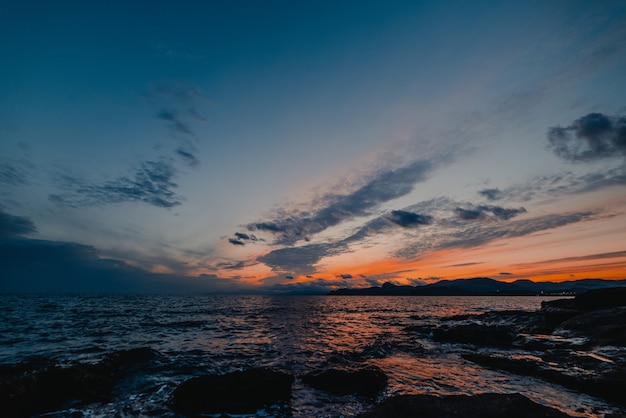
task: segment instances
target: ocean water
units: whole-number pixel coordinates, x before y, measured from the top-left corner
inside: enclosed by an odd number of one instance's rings
[[[521,393],[539,403],[559,409],[573,416],[602,416],[619,410],[597,398],[582,394],[536,379],[486,369],[460,358],[461,353],[475,352],[477,348],[465,345],[434,342],[426,335],[411,331],[415,326],[437,324],[446,316],[502,310],[538,310],[544,297],[418,297],[346,296],[258,296],[0,295],[0,364],[11,364],[42,356],[61,362],[96,362],[107,354],[119,350],[148,346],[162,354],[139,373],[117,386],[112,403],[87,405],[77,410],[51,412],[47,417],[62,417],[73,411],[89,417],[180,416],[166,408],[175,386],[190,378],[209,373],[225,373],[252,367],[268,367],[298,376],[315,369],[342,366],[377,365],[388,375],[388,388],[375,401],[351,396],[334,396],[308,387],[296,379],[288,417],[350,417],[370,409],[375,402],[397,394],[469,394],[485,392]],[[259,411],[259,415],[272,416],[272,411]],[[478,348],[482,352],[498,352],[491,348]]]

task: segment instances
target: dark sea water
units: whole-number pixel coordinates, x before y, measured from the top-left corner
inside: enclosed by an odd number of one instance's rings
[[[480,313],[497,310],[538,310],[544,297],[433,297],[329,296],[42,296],[0,295],[0,364],[20,363],[36,356],[43,356],[59,362],[96,362],[109,353],[119,350],[148,346],[161,354],[154,362],[116,387],[113,403],[91,404],[72,411],[59,411],[44,416],[60,417],[76,411],[90,417],[180,416],[166,408],[175,387],[189,378],[209,373],[224,373],[254,367],[267,367],[299,376],[314,369],[334,367],[338,365],[377,365],[388,375],[389,385],[378,399],[370,400],[349,396],[334,396],[307,387],[299,379],[295,380],[289,417],[350,417],[369,409],[375,402],[395,394],[472,394],[484,392],[521,393],[538,403],[557,408],[573,416],[601,416],[620,411],[599,399],[533,378],[513,375],[486,369],[462,359],[459,354],[470,352],[497,352],[497,349],[434,342],[426,335],[410,331],[417,326],[435,324],[452,315]],[[271,416],[273,411],[260,411],[258,415]]]

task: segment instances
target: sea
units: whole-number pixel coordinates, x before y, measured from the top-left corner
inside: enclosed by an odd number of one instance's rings
[[[296,378],[289,410],[259,410],[255,416],[321,417],[353,417],[369,409],[377,402],[397,394],[433,394],[520,393],[541,404],[559,409],[573,416],[597,417],[624,412],[598,398],[579,393],[539,379],[487,369],[461,358],[461,354],[471,352],[500,352],[494,348],[434,342],[429,335],[413,331],[416,327],[441,324],[449,316],[508,310],[535,311],[547,297],[311,296],[107,295],[0,295],[0,364],[20,363],[36,357],[44,357],[63,364],[95,363],[111,352],[147,346],[161,355],[116,387],[112,402],[91,404],[68,410],[54,411],[41,416],[126,417],[150,416],[181,417],[167,407],[175,387],[188,379],[207,374],[221,374],[254,367],[266,367],[300,376],[310,371],[342,366],[376,365],[388,375],[389,386],[375,399],[332,395],[309,387]]]

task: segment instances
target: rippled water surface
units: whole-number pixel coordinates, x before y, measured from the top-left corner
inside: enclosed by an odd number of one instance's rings
[[[0,298],[0,363],[17,363],[39,355],[57,360],[95,362],[111,351],[148,346],[160,352],[159,360],[117,388],[116,403],[90,405],[81,410],[86,416],[135,416],[147,414],[177,417],[165,406],[176,385],[191,377],[209,373],[224,373],[249,367],[266,366],[298,376],[316,368],[326,368],[338,365],[377,365],[389,376],[389,386],[379,399],[400,393],[467,394],[483,392],[520,392],[536,401],[578,416],[601,416],[612,408],[600,400],[531,378],[490,371],[462,359],[459,355],[472,349],[461,345],[435,343],[426,336],[410,331],[411,327],[437,323],[445,316],[501,310],[537,310],[544,297],[455,297],[265,296],[32,296],[4,295]],[[351,397],[336,397],[308,388],[296,378],[291,405],[292,416],[353,416],[371,407],[370,401]],[[58,416],[62,416],[69,411],[60,411]]]

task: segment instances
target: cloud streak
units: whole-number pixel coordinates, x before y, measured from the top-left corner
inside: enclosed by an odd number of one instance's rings
[[[71,176],[63,176],[61,180],[63,188],[70,191],[62,195],[51,194],[48,199],[58,204],[72,207],[89,206],[97,206],[115,203],[137,202],[163,208],[170,208],[182,204],[183,198],[175,193],[175,189],[179,186],[173,181],[177,171],[170,159],[162,159],[158,161],[145,161],[135,168],[130,176],[121,176],[116,179],[100,184],[94,184],[85,179]]]
[[[25,185],[27,181],[29,169],[31,165],[27,162],[23,160],[1,158],[0,161],[0,184],[2,184],[15,187]]]
[[[411,192],[416,184],[427,179],[428,175],[433,171],[437,164],[432,160],[419,160],[394,170],[387,170],[375,176],[364,185],[350,193],[339,195],[327,195],[322,199],[324,203],[321,208],[313,212],[298,212],[278,211],[279,217],[248,224],[246,228],[250,231],[262,231],[272,233],[275,237],[275,244],[286,245],[291,245],[300,240],[323,231],[344,221],[369,214],[371,210],[382,204],[403,196]],[[412,215],[399,213],[391,217],[398,222],[411,222],[408,218]],[[414,216],[412,223],[418,222],[418,218]],[[423,222],[425,218],[419,220]]]
[[[427,215],[419,214],[411,212],[400,210],[394,210],[385,218],[387,219],[395,224],[405,228],[409,228],[414,227],[421,225],[429,225],[432,221],[432,217]]]
[[[172,82],[155,84],[144,96],[157,111],[156,118],[169,130],[171,138],[178,142],[173,153],[185,164],[194,168],[200,164],[197,147],[198,136],[193,126],[200,122],[206,122],[206,118],[202,114],[206,106],[207,101],[199,87],[189,82],[179,80]]]
[[[448,226],[447,230],[442,228],[437,231],[436,235],[432,234],[403,247],[396,252],[396,256],[403,258],[413,258],[418,257],[429,251],[446,249],[479,247],[495,240],[520,237],[543,231],[557,228],[567,225],[590,220],[597,216],[597,212],[589,211],[560,214],[552,214],[528,219],[505,222],[486,223],[480,222],[471,222],[453,223]]]
[[[487,220],[494,219],[499,221],[508,220],[514,217],[527,212],[524,207],[517,208],[505,208],[500,206],[488,205],[481,205],[475,206],[466,209],[459,207],[455,208],[454,211],[458,218],[465,221],[478,220]]]

